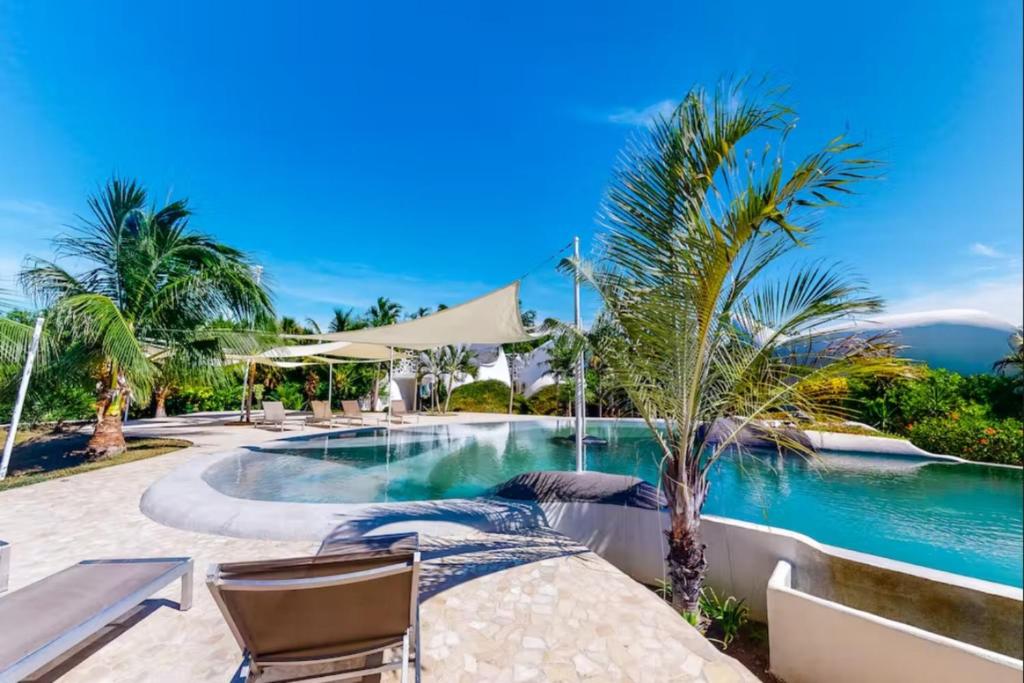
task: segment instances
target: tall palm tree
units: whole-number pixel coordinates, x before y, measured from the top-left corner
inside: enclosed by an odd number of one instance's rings
[[[478,367],[474,362],[477,354],[467,346],[458,346],[450,345],[442,348],[440,358],[440,370],[447,376],[446,387],[446,393],[444,405],[444,413],[448,412],[454,382],[457,377],[476,377],[478,373]]]
[[[367,323],[355,313],[352,308],[347,309],[334,308],[331,320],[328,325],[328,332],[333,333],[355,330],[366,327]]]
[[[377,327],[389,325],[397,323],[402,310],[402,306],[386,297],[378,297],[377,301],[371,305],[367,312],[367,322],[370,327]],[[376,363],[371,393],[370,410],[375,410],[379,399],[382,364]]]
[[[771,271],[790,274],[779,281],[768,271],[781,257],[803,247],[826,209],[872,173],[873,162],[854,157],[857,146],[838,137],[797,162],[784,163],[780,152],[796,120],[791,110],[776,101],[777,93],[745,95],[746,82],[709,91],[692,89],[671,115],[658,121],[623,152],[604,202],[599,256],[595,264],[576,264],[577,274],[598,290],[616,334],[606,335],[601,352],[610,373],[648,425],[662,453],[661,483],[670,509],[667,564],[676,608],[695,615],[706,564],[699,519],[710,487],[709,470],[723,453],[734,448],[742,429],[754,429],[784,446],[809,456],[796,438],[757,419],[768,413],[824,417],[838,402],[820,400],[822,379],[899,371],[905,366],[887,354],[854,343],[838,347],[815,342],[815,333],[831,321],[880,310],[882,303],[839,270],[820,264]],[[723,415],[737,418],[724,437],[710,442],[708,425]],[[749,144],[765,150],[751,153]]]
[[[508,413],[512,415],[516,384],[516,371],[518,362],[521,357],[537,348],[544,342],[543,337],[529,341],[508,343],[502,346],[509,369],[509,390]],[[520,300],[521,320],[524,329],[531,330],[536,323],[536,310],[523,310]]]
[[[149,205],[146,190],[136,181],[112,178],[101,191],[87,200],[92,216],[80,219],[74,232],[55,239],[56,254],[76,264],[88,264],[84,271],[74,274],[55,262],[31,257],[19,275],[22,286],[48,307],[57,327],[83,343],[102,367],[97,381],[96,427],[87,449],[97,458],[125,450],[121,418],[127,398],[134,396],[140,404],[147,403],[160,374],[154,351],[172,345],[178,332],[198,330],[224,314],[250,321],[273,315],[269,292],[258,281],[245,254],[188,228],[191,213],[186,200],[177,200],[159,208]]]
[[[548,320],[544,325],[549,329],[559,329],[560,331],[555,334],[551,345],[548,350],[548,359],[545,363],[547,372],[554,378],[556,405],[556,412],[561,412],[561,386],[566,379],[572,377],[576,368],[576,361],[583,342],[576,334],[574,329],[552,320]],[[566,414],[569,415],[571,402],[566,405]]]

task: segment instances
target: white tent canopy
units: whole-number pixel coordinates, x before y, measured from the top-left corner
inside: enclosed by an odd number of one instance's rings
[[[372,345],[385,347],[421,350],[454,344],[503,344],[530,340],[534,338],[523,328],[519,305],[519,281],[467,302],[423,317],[386,326],[334,333],[306,335],[287,335],[299,339],[317,339],[329,342],[350,342],[353,346]]]

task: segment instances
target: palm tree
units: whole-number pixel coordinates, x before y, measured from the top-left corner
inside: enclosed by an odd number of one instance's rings
[[[559,328],[559,332],[555,334],[552,344],[548,349],[547,372],[553,376],[554,382],[557,412],[561,412],[561,385],[568,378],[572,377],[576,368],[576,364],[581,342],[576,335],[574,330],[555,321],[549,319],[544,326],[550,329]],[[566,405],[566,414],[569,414],[571,403]]]
[[[367,326],[366,321],[359,317],[352,308],[346,309],[334,308],[331,320],[328,326],[329,333],[335,333],[360,329]]]
[[[873,162],[853,157],[857,146],[838,137],[798,162],[784,164],[780,151],[795,121],[792,111],[775,101],[776,94],[744,96],[742,83],[707,92],[699,88],[690,91],[670,117],[662,118],[623,152],[603,205],[600,260],[593,264],[576,264],[576,274],[598,290],[615,334],[606,335],[600,352],[616,385],[622,387],[648,426],[662,453],[661,481],[670,511],[667,564],[676,609],[695,616],[706,564],[699,519],[710,485],[708,473],[719,457],[734,446],[742,429],[755,429],[789,449],[810,455],[796,439],[757,420],[767,413],[824,415],[839,409],[808,387],[834,377],[902,371],[900,361],[862,345],[826,346],[812,343],[820,327],[848,316],[879,311],[882,304],[841,272],[821,264],[789,268],[788,278],[775,282],[767,272],[779,258],[805,245],[825,209],[871,173]],[[735,425],[720,441],[709,442],[707,426],[721,416],[736,416]],[[759,155],[739,147],[750,143],[767,150]]]
[[[261,286],[244,253],[189,229],[190,210],[186,200],[177,200],[158,209],[149,205],[146,192],[137,181],[112,178],[100,192],[87,200],[92,216],[80,219],[75,232],[55,239],[57,256],[90,266],[76,275],[54,262],[30,258],[19,275],[22,285],[48,307],[57,328],[80,340],[100,364],[96,426],[87,450],[98,458],[125,450],[121,416],[126,400],[133,396],[144,405],[159,380],[159,368],[153,356],[174,343],[177,332],[198,330],[225,313],[249,321],[272,315],[271,295]]]
[[[519,358],[535,349],[543,343],[544,339],[536,339],[531,341],[509,343],[502,345],[509,368],[509,392],[508,413],[512,415],[516,383],[516,368]],[[536,323],[536,310],[523,310],[520,300],[521,320],[523,327],[527,330],[531,330]]]
[[[401,305],[385,297],[378,297],[377,301],[367,310],[367,322],[369,326],[374,327],[386,326],[397,323],[402,310]],[[370,411],[375,410],[379,398],[382,363],[376,363],[370,399]]]
[[[461,346],[448,345],[441,350],[440,361],[440,371],[447,375],[444,413],[448,413],[449,406],[454,382],[457,376],[465,376],[476,377],[478,373],[478,366],[473,362],[477,354],[467,346]]]
[[[1010,349],[1009,353],[994,364],[993,369],[1000,374],[1012,373],[1016,376],[1018,383],[1024,386],[1024,327],[1017,329],[1010,337],[1008,341]]]

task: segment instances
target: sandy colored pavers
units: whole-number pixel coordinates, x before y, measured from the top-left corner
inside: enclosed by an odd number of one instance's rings
[[[556,534],[539,532],[527,535],[477,534],[461,538],[423,538],[422,623],[423,669],[425,681],[754,681],[752,674],[719,653],[650,592],[583,547]],[[242,540],[175,530],[149,520],[137,509],[140,496],[151,482],[194,456],[237,445],[278,438],[279,433],[219,426],[219,420],[194,418],[135,425],[132,431],[188,438],[198,445],[181,452],[0,493],[0,537],[12,543],[11,588],[15,589],[82,559],[122,556],[188,555],[194,557],[198,574],[194,608],[185,614],[162,605],[85,658],[59,680],[66,681],[228,681],[240,662],[238,650],[201,580],[209,563],[311,553],[314,544]],[[463,416],[463,420],[494,420],[494,416]],[[176,600],[173,586],[160,597]]]

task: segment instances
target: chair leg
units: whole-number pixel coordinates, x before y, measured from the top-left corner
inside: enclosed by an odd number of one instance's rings
[[[179,604],[179,611],[187,611],[192,607],[193,597],[193,567],[190,565],[187,572],[181,576],[181,594]]]
[[[402,649],[402,656],[401,683],[408,683],[408,672],[409,650],[409,633],[407,631],[403,638]]]

